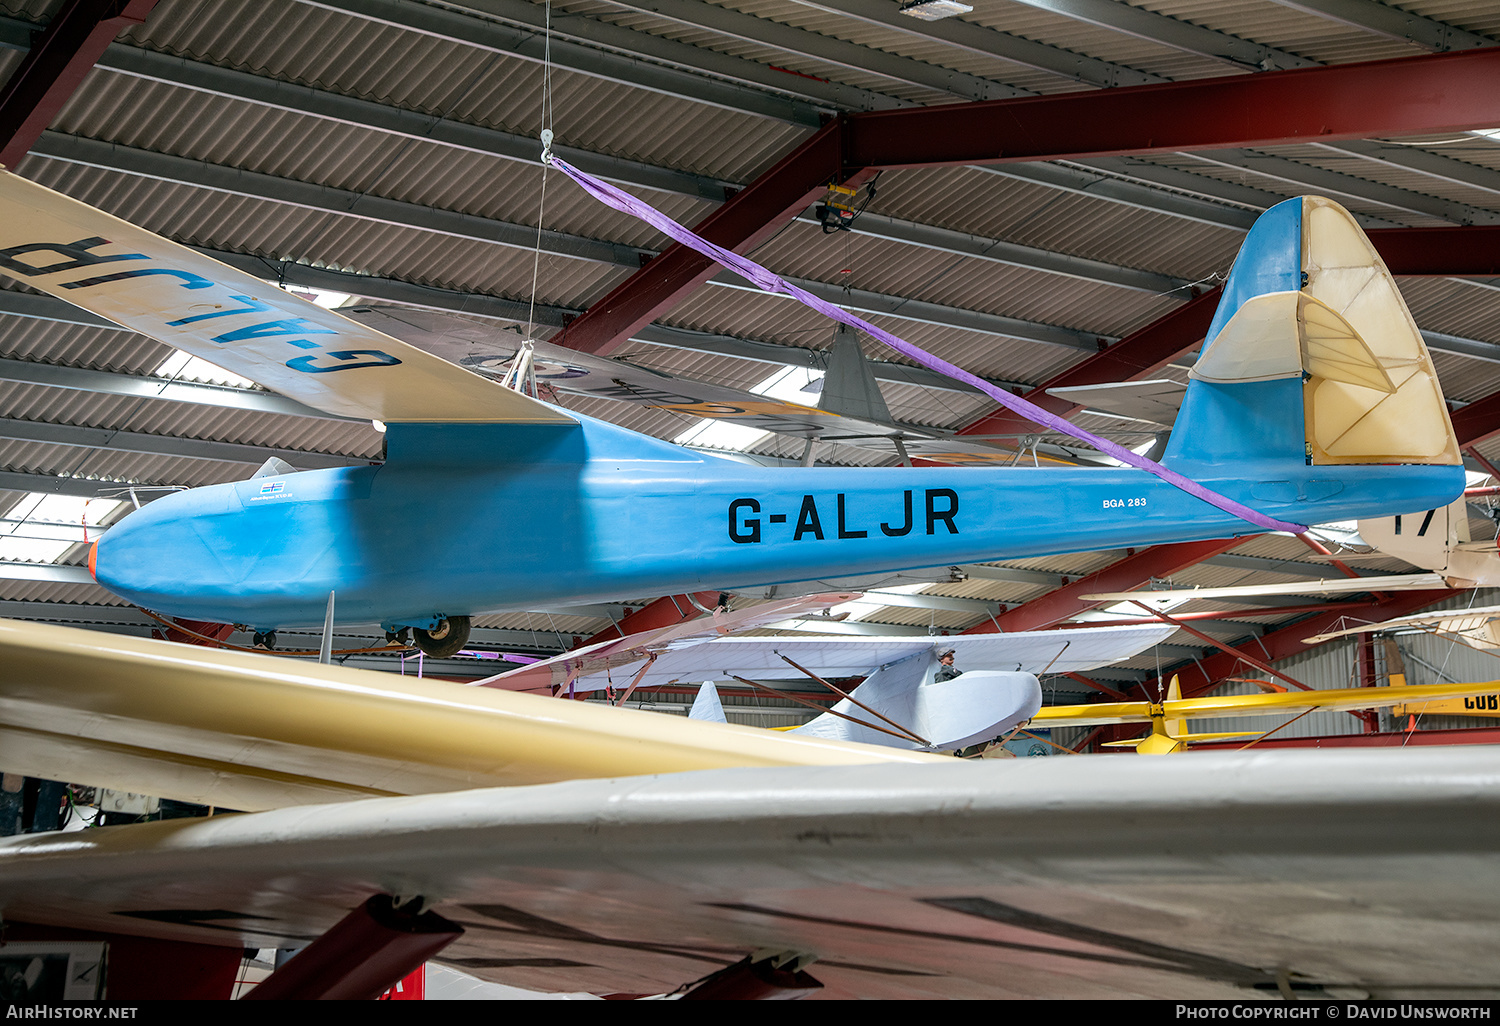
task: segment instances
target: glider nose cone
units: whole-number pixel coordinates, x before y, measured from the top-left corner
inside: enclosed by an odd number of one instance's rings
[[[129,517],[112,527],[110,531],[91,545],[87,562],[89,572],[96,582],[110,591],[123,597],[130,591],[134,576],[129,569],[132,562],[129,551],[134,548],[128,535],[132,533]]]
[[[184,517],[169,497],[152,503],[132,513],[113,526],[95,544],[89,558],[89,569],[97,583],[111,592],[136,604],[154,608],[162,608],[212,577],[213,561],[197,532],[193,530],[191,517]]]

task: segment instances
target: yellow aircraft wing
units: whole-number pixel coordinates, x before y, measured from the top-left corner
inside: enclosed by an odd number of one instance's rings
[[[1315,708],[1351,710],[1489,694],[1500,688],[1500,683],[1418,685],[1302,691],[1268,694],[1216,696],[1171,700],[1160,703],[1160,715],[1167,719],[1176,719],[1299,713]],[[1138,701],[1043,707],[1031,721],[1036,727],[1049,727],[1152,722],[1153,703]]]
[[[243,810],[260,810],[311,802],[715,768],[947,762],[941,757],[881,747],[777,734],[755,728],[693,721],[671,716],[260,655],[217,650],[47,625],[0,620],[0,746],[6,771]]]
[[[495,383],[139,227],[8,172],[0,171],[0,270],[22,282],[142,334],[171,345],[320,410],[340,416],[389,422],[498,422],[576,424],[565,412]]]

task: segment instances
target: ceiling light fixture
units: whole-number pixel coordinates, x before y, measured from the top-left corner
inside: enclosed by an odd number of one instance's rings
[[[934,21],[974,11],[972,6],[951,0],[911,0],[900,5],[899,12],[905,15],[925,21]]]

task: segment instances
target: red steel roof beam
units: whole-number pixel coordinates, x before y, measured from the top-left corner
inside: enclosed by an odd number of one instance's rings
[[[1500,48],[1495,48],[1239,76],[1046,96],[861,113],[848,116],[846,166],[885,168],[1052,160],[1072,157],[1172,152],[1468,130],[1500,125]]]
[[[862,171],[847,175],[842,157],[841,122],[833,120],[693,228],[698,235],[726,249],[743,254],[768,239],[822,195],[831,182],[861,183],[869,176]],[[707,257],[675,243],[583,313],[550,341],[584,352],[607,355],[658,316],[672,308],[716,272],[718,266]]]
[[[434,913],[399,905],[388,894],[376,894],[281,966],[246,995],[247,1000],[373,1000],[436,955],[465,932],[462,927]]]
[[[13,169],[47,128],[116,36],[132,25],[143,23],[158,0],[72,0],[53,18],[0,93],[0,164]]]
[[[1495,392],[1452,413],[1451,417],[1456,435],[1461,447],[1471,447],[1500,433],[1500,392]]]
[[[693,604],[694,598],[701,605],[709,609],[715,608],[722,593],[718,591],[708,591],[689,595],[685,594],[662,597],[626,615],[615,625],[589,638],[581,647],[663,627],[672,626],[699,616],[703,611]]]
[[[1263,672],[1287,682],[1300,690],[1309,691],[1313,689],[1292,677],[1275,669],[1267,662],[1261,660],[1241,650],[1227,645],[1160,611],[1151,609],[1147,604],[1137,601],[1133,603],[1138,606],[1145,612],[1188,633],[1225,654],[1250,665]]]
[[[1500,275],[1500,226],[1454,226],[1450,227],[1377,229],[1367,233],[1392,274],[1404,276],[1439,276]]]
[[[1129,701],[1129,696],[1100,682],[1094,680],[1076,672],[1066,672],[1061,675],[1122,701]]]

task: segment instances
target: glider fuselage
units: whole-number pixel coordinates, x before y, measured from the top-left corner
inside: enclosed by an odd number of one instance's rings
[[[573,426],[392,425],[385,466],[312,471],[195,489],[156,500],[109,530],[99,544],[96,567],[98,582],[123,598],[165,614],[269,628],[319,625],[333,590],[340,621],[422,625],[435,617],[689,591],[736,588],[910,568],[1248,534],[1256,528],[1135,469],[931,468],[763,468],[699,454],[589,418]],[[1393,473],[1413,511],[1443,504],[1463,487],[1459,467],[1311,466],[1268,458],[1196,470],[1197,480],[1278,516],[1315,515],[1320,522],[1390,512]]]

